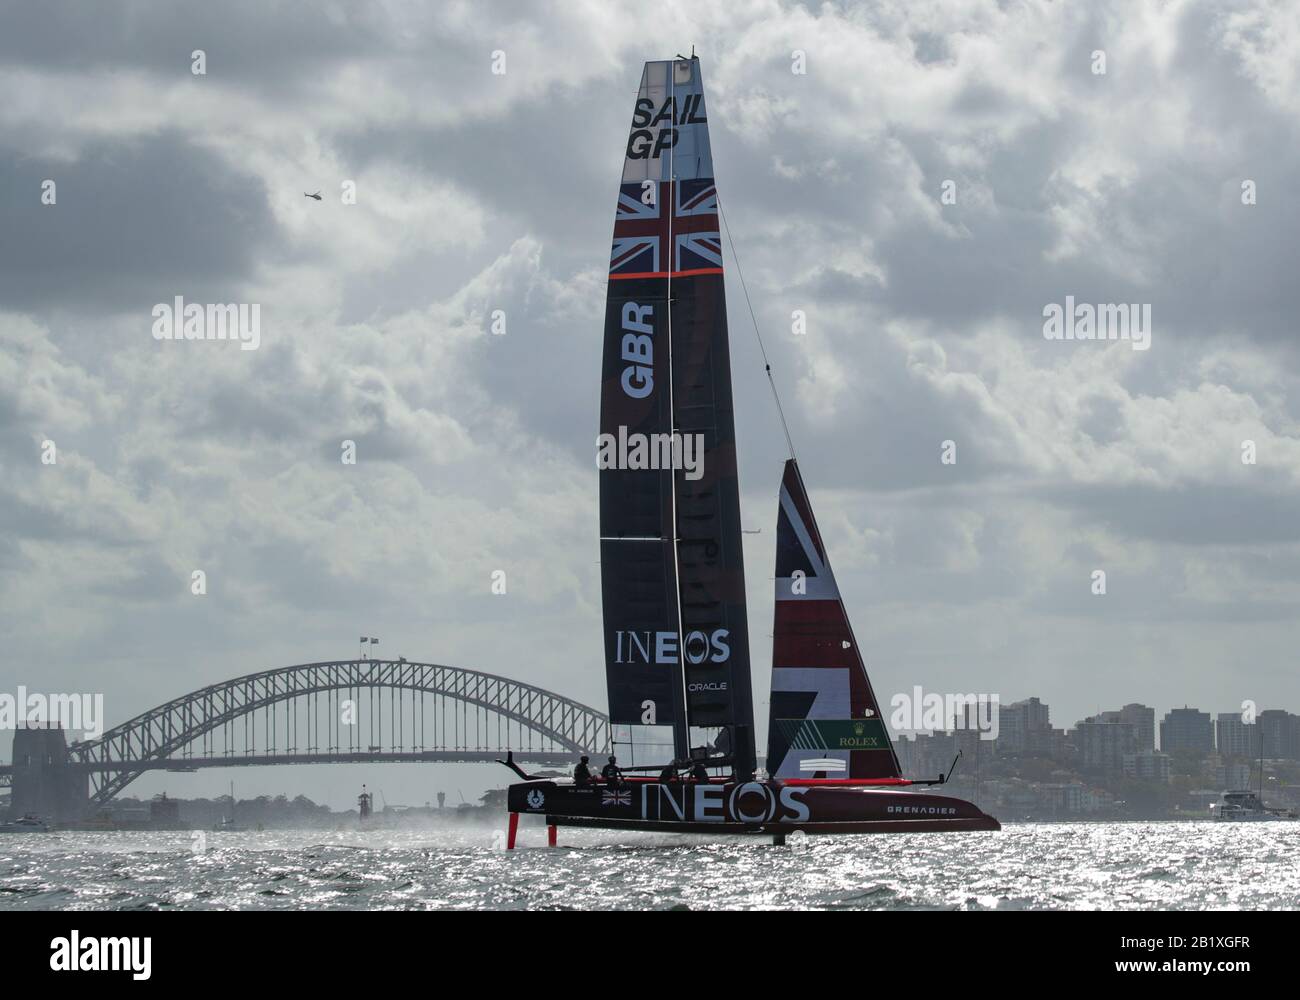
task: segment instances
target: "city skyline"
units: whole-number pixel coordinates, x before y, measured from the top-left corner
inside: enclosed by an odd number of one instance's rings
[[[1249,722],[1243,720],[1244,712],[1210,712],[1185,704],[1178,706],[1172,704],[1163,717],[1158,716],[1159,708],[1136,702],[1126,703],[1120,710],[1103,709],[1078,719],[1072,725],[1059,727],[1058,731],[1068,733],[1085,723],[1098,723],[1125,722],[1136,725],[1141,725],[1134,720],[1122,717],[1128,710],[1135,709],[1152,713],[1151,722],[1147,725],[1148,734],[1142,742],[1149,747],[1164,751],[1164,737],[1156,738],[1155,733],[1161,733],[1161,728],[1175,713],[1190,712],[1205,716],[1205,722],[1213,736],[1214,750],[1219,750],[1218,733],[1220,725],[1230,722],[1253,733],[1262,716],[1293,720],[1300,734],[1300,715],[1281,707],[1254,708],[1255,717]],[[1044,722],[1049,722],[1051,702],[1042,700],[1038,695],[1030,695],[1012,702],[997,701],[996,708],[1000,714],[1033,702],[1041,710]],[[897,736],[939,732],[949,733],[979,727],[977,722],[967,725],[955,725],[934,729],[899,729],[891,725],[891,733]],[[1257,748],[1241,754],[1248,755],[1258,752]],[[1050,724],[1033,728],[1052,728]]]

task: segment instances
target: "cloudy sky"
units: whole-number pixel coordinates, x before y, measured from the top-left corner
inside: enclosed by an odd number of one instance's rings
[[[811,495],[878,693],[926,689],[1043,697],[1057,726],[1130,701],[1228,711],[1247,699],[1300,711],[1300,366],[1296,248],[1300,214],[1300,12],[1291,2],[1015,2],[453,3],[0,3],[0,626],[0,690],[102,691],[109,725],[205,684],[270,667],[355,655],[358,634],[380,635],[384,653],[500,672],[603,706],[594,453],[605,279],[617,182],[642,63],[695,49],[702,61],[717,178]],[[785,448],[731,258],[727,258],[745,524],[756,698],[768,686],[775,497]],[[342,806],[367,779],[395,803],[496,783],[488,767],[417,769],[260,769],[237,774],[241,794],[300,790]],[[154,340],[151,309],[175,298],[261,304],[261,346]],[[1066,298],[1151,305],[1151,347],[1044,339],[1042,310]],[[143,778],[131,791],[200,795],[224,789],[225,772]],[[207,573],[207,596],[189,593],[193,570]],[[357,442],[357,464],[340,462],[342,440]],[[496,309],[507,315],[505,336],[487,330]],[[489,590],[496,569],[508,574],[504,597]],[[42,465],[42,442],[56,443],[57,464]],[[1106,595],[1092,594],[1093,571],[1106,571]]]

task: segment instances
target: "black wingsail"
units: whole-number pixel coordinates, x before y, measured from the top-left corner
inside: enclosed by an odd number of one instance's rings
[[[754,737],[735,439],[718,208],[699,61],[692,59],[646,63],[630,131],[615,224],[605,325],[600,448],[602,586],[607,680],[614,724],[673,726],[675,756],[683,759],[689,750],[689,726],[722,729],[718,744],[734,756],[737,773],[749,774],[754,768]]]

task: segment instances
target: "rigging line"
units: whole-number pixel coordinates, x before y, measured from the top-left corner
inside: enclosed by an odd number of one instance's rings
[[[668,239],[663,249],[667,259],[661,262],[667,270],[666,296],[667,314],[667,351],[669,422],[670,432],[676,435],[677,427],[672,352],[672,277],[676,262],[674,228],[677,201],[674,141],[668,148],[668,203],[664,206],[662,183],[657,193],[660,203],[660,212],[666,214]],[[680,675],[675,679],[675,700],[680,700],[680,719],[674,719],[674,747],[673,758],[690,756],[690,718],[685,657],[679,656]],[[679,650],[685,649],[678,537],[677,485],[675,472],[670,475],[670,507],[677,638]],[[676,60],[668,63],[670,127],[675,129],[678,116],[675,91]],[[695,80],[695,64],[691,61],[691,83]]]
[[[753,327],[764,363],[767,376],[779,417],[787,443],[791,459],[797,461],[792,440],[772,372],[770,363],[756,318],[743,274],[742,268],[726,218],[721,199],[715,188],[715,198],[718,205],[719,215],[729,244]]]

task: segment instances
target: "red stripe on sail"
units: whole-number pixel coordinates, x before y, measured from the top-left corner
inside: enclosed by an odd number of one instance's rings
[[[703,268],[669,272],[665,271],[645,272],[622,274],[609,274],[609,280],[613,281],[618,280],[641,279],[676,277],[685,277],[698,275],[723,274],[723,268]]]
[[[854,644],[844,649],[843,642],[852,640],[842,608],[838,601],[806,600],[784,600],[776,602],[773,648],[774,666],[792,667],[859,668],[860,661]]]

